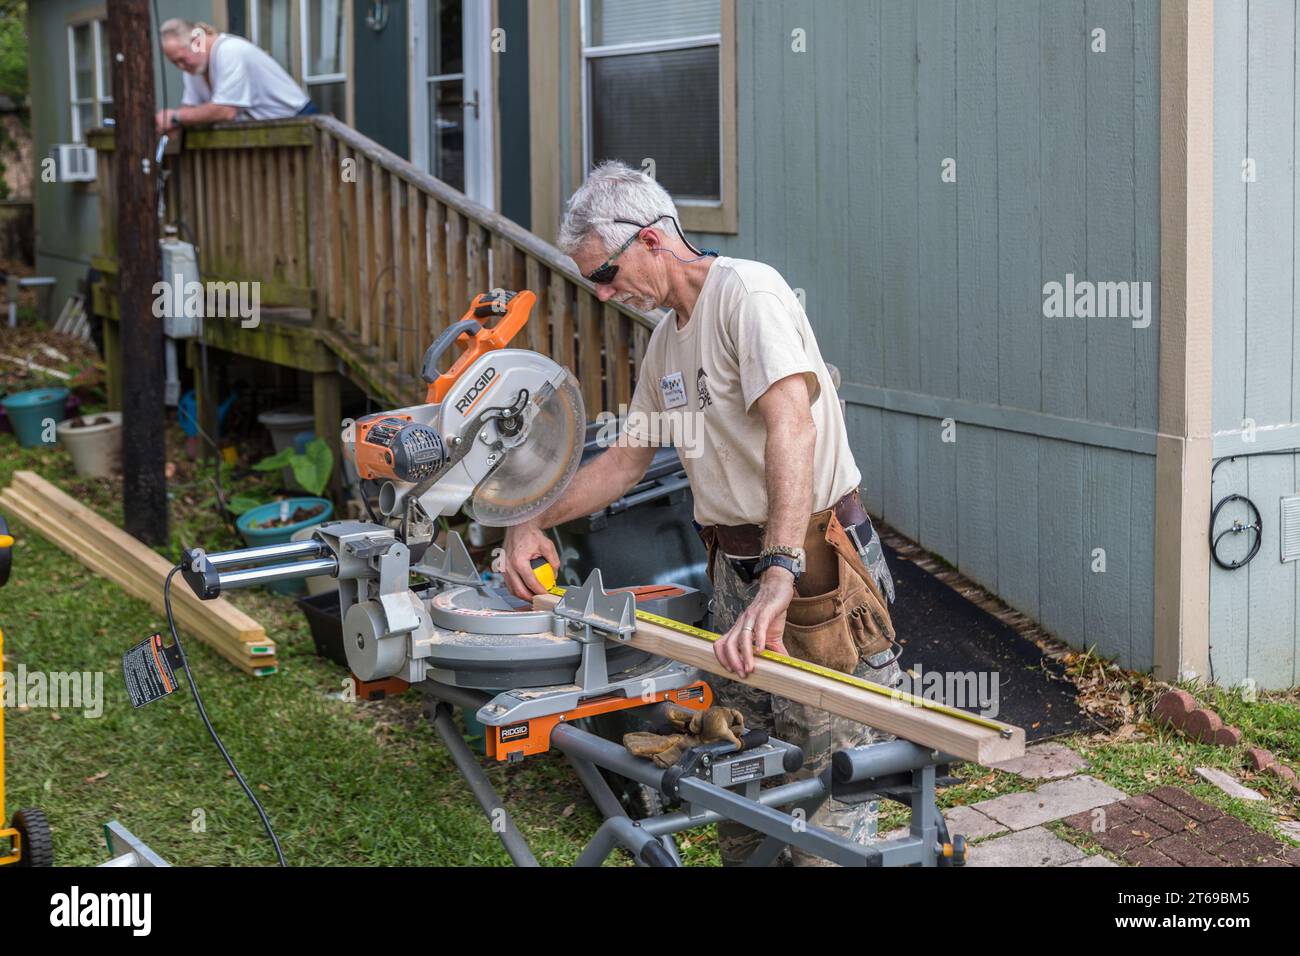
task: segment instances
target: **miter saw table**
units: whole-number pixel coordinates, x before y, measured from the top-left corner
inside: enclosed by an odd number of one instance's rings
[[[639,611],[693,623],[702,616],[700,592],[675,586],[606,592],[598,569],[548,610],[538,610],[485,583],[457,533],[433,543],[438,521],[463,512],[484,525],[507,526],[532,519],[559,499],[579,465],[586,421],[580,389],[569,371],[538,352],[505,348],[526,321],[536,297],[525,291],[478,296],[465,316],[439,336],[425,355],[426,403],[368,416],[344,428],[341,443],[363,481],[379,482],[379,510],[370,521],[337,521],[318,526],[310,540],[211,554],[193,548],[182,561],[185,580],[200,598],[212,598],[231,588],[325,574],[338,580],[345,655],[362,698],[415,688],[425,695],[430,719],[510,855],[519,864],[537,862],[452,720],[452,707],[468,707],[487,730],[487,758],[509,763],[556,748],[566,755],[605,820],[576,862],[597,865],[620,845],[641,865],[672,865],[680,862],[672,834],[726,818],[768,835],[749,862],[770,865],[787,844],[843,865],[932,865],[963,864],[966,850],[959,835],[950,839],[934,801],[936,779],[954,757],[901,740],[838,752],[821,775],[764,788],[763,784],[801,768],[800,748],[752,730],[742,740],[694,747],[665,770],[592,730],[616,715],[637,717],[653,728],[669,704],[701,712],[712,704],[713,693],[698,671],[683,663],[653,656],[630,645]],[[806,822],[830,796],[847,804],[889,797],[912,807],[911,832],[897,839],[860,846]],[[634,821],[601,772],[657,793],[655,814]],[[448,371],[438,374],[438,359],[455,342],[464,352]]]
[[[727,818],[768,835],[749,862],[768,866],[787,844],[843,865],[947,865],[965,860],[962,838],[950,838],[935,805],[935,784],[953,758],[901,740],[838,752],[821,776],[764,788],[765,783],[802,767],[800,748],[753,730],[744,736],[741,751],[732,744],[711,744],[689,750],[675,766],[664,770],[583,726],[607,714],[628,713],[655,726],[666,704],[702,711],[712,703],[713,693],[698,671],[684,664],[648,655],[624,643],[636,628],[636,610],[695,619],[702,595],[688,588],[657,587],[606,592],[597,569],[580,588],[570,588],[551,611],[535,610],[482,580],[458,533],[448,535],[445,548],[428,542],[418,543],[419,561],[393,528],[367,522],[343,521],[323,524],[309,541],[194,556],[184,577],[200,597],[211,598],[233,587],[325,574],[339,578],[345,649],[361,698],[416,688],[425,696],[427,715],[514,862],[532,866],[538,863],[452,718],[454,706],[472,710],[487,732],[487,758],[511,764],[554,748],[564,753],[605,820],[576,862],[596,866],[620,846],[642,865],[680,864],[672,834]],[[846,803],[889,798],[912,808],[909,835],[869,845],[856,844],[805,822],[829,796]],[[602,772],[642,785],[660,797],[665,811],[641,820],[630,817]],[[428,580],[418,593],[409,586],[412,576]]]

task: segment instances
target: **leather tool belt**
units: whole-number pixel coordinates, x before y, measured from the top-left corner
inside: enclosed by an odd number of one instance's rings
[[[871,525],[855,488],[829,508],[811,515],[803,546],[806,553],[806,568],[796,585],[796,593],[786,613],[785,646],[792,656],[851,674],[859,662],[897,645],[886,599],[860,556],[856,542],[850,540],[849,528],[856,535],[859,525]],[[729,561],[742,581],[753,582],[753,568],[763,547],[764,528],[752,525],[699,527],[699,533],[708,551],[708,574],[712,581],[717,556]]]

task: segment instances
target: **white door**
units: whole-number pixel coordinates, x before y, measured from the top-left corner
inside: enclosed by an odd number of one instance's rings
[[[491,59],[491,0],[419,0],[411,4],[410,46],[411,62],[410,124],[412,161],[425,171],[461,191],[479,204],[492,208],[494,201]]]

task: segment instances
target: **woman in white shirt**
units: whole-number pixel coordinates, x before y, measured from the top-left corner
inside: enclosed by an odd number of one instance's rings
[[[160,133],[173,126],[202,124],[241,119],[264,120],[319,112],[308,96],[270,55],[242,37],[218,32],[208,24],[171,18],[159,28],[163,55],[183,72],[184,91],[180,108],[158,110],[155,123]]]

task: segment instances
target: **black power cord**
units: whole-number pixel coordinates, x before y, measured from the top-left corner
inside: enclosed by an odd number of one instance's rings
[[[1256,557],[1262,545],[1262,515],[1255,503],[1245,495],[1235,493],[1226,496],[1213,505],[1210,517],[1208,537],[1212,558],[1218,566],[1226,570],[1237,570],[1246,565]],[[1221,558],[1218,550],[1220,542],[1225,536],[1252,532],[1256,534],[1252,546],[1244,557],[1235,561],[1226,561]],[[1232,525],[1215,535],[1215,523],[1223,507],[1233,501],[1242,501],[1254,518],[1248,523],[1234,521]],[[1213,485],[1214,475],[1222,464],[1246,458],[1269,456],[1292,456],[1300,454],[1300,447],[1294,448],[1242,453],[1216,459],[1211,471],[1211,485]]]
[[[170,598],[170,589],[174,575],[183,569],[183,565],[177,565],[171,569],[164,583],[164,597],[167,620],[171,635],[179,653],[180,660],[199,713],[211,737],[234,776],[255,808],[274,847],[279,866],[287,867],[279,842],[266,813],[233,761],[210,721],[191,671],[175,623]]]
[[[1256,505],[1246,495],[1232,494],[1224,497],[1215,505],[1211,513],[1209,534],[1211,554],[1213,559],[1218,566],[1227,570],[1235,570],[1246,565],[1257,555],[1262,543],[1262,518]],[[1254,531],[1255,535],[1251,548],[1243,558],[1235,561],[1225,562],[1219,555],[1219,543],[1225,536],[1246,533]],[[1242,501],[1254,516],[1254,520],[1247,524],[1237,521],[1216,535],[1214,531],[1216,520],[1222,508],[1232,501]]]

